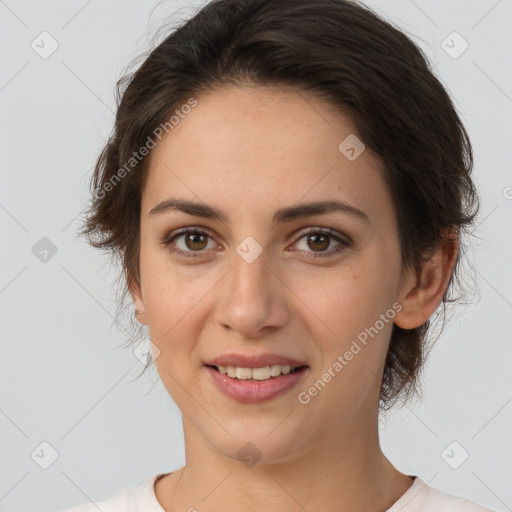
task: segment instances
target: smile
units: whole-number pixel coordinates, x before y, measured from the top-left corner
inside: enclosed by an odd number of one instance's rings
[[[263,367],[245,367],[204,365],[204,367],[218,390],[227,397],[243,404],[255,404],[265,402],[284,394],[297,386],[309,369],[306,365],[294,367],[290,365],[271,365]]]
[[[287,375],[295,371],[301,367],[293,367],[290,365],[279,365],[274,365],[254,368],[246,367],[224,366],[220,365],[215,367],[219,373],[241,380],[247,380],[251,379],[259,381],[267,380],[278,377],[282,375]]]

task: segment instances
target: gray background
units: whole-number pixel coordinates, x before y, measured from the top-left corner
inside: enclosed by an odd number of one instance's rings
[[[153,371],[136,380],[143,367],[130,348],[123,348],[124,332],[113,320],[116,311],[115,272],[108,259],[76,237],[93,163],[113,125],[114,84],[130,61],[146,49],[162,20],[183,6],[176,19],[193,14],[195,3],[100,0],[47,1],[0,0],[0,37],[2,64],[0,68],[1,160],[0,215],[1,238],[0,305],[1,330],[0,387],[0,511],[54,511],[94,499],[103,499],[129,486],[139,486],[149,475],[178,468],[185,462],[180,414]],[[482,196],[481,222],[469,256],[479,290],[466,308],[459,308],[431,353],[425,372],[423,402],[410,404],[382,419],[381,432],[384,452],[401,471],[418,476],[444,492],[463,496],[495,510],[512,510],[512,391],[509,322],[512,312],[511,236],[512,180],[510,155],[512,98],[511,61],[512,0],[428,0],[387,0],[366,2],[412,35],[431,59],[436,73],[450,90],[472,138],[476,155],[475,177]],[[49,36],[38,36],[45,30],[59,44],[56,52],[44,59],[31,46],[32,41],[51,49]],[[40,245],[46,236],[58,250],[41,261]],[[449,35],[456,30],[470,46],[455,59],[464,42]],[[470,457],[456,469],[452,468],[463,455],[466,450]],[[59,456],[46,470],[39,465],[50,463],[53,449]],[[450,44],[451,57],[442,45]]]

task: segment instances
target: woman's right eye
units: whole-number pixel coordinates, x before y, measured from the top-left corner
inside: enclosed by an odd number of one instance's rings
[[[203,252],[207,245],[208,238],[211,238],[210,234],[207,232],[197,228],[186,228],[170,234],[162,243],[170,252],[187,257],[195,257],[200,256],[200,253]],[[181,242],[181,249],[176,241],[178,240]],[[215,246],[213,239],[211,243]]]

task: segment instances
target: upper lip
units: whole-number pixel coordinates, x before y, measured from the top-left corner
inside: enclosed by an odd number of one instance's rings
[[[205,363],[206,365],[215,366],[230,366],[248,368],[254,368],[275,365],[298,367],[307,365],[305,363],[289,357],[266,353],[264,354],[255,354],[251,355],[245,354],[230,353],[228,354],[221,355]]]

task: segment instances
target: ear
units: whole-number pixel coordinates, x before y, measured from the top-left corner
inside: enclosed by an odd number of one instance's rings
[[[410,272],[404,280],[397,301],[402,305],[402,309],[395,314],[394,323],[404,329],[412,329],[423,325],[437,309],[442,300],[456,263],[458,254],[458,231],[451,229],[443,233],[439,247],[429,260],[423,263],[420,275]]]
[[[135,305],[135,310],[134,312],[135,316],[140,323],[147,324],[146,317],[146,313],[144,303],[142,296],[141,287],[139,283],[133,279],[129,282],[128,287],[129,291]],[[138,315],[137,312],[142,312],[140,311],[144,312]]]

